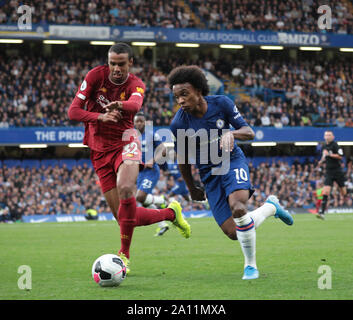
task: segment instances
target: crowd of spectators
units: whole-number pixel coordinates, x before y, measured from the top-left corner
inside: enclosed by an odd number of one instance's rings
[[[298,59],[294,60],[275,57],[244,59],[216,59],[211,56],[201,56],[196,59],[171,53],[167,58],[159,59],[156,67],[142,57],[138,58],[130,71],[143,79],[147,87],[143,110],[154,122],[154,126],[168,126],[176,110],[172,95],[167,83],[167,76],[172,67],[182,64],[195,64],[210,71],[224,82],[224,94],[228,95],[237,105],[246,120],[253,126],[273,126],[279,128],[287,126],[326,126],[353,127],[353,71],[350,61],[338,57],[334,60],[326,61],[311,59]],[[48,58],[41,56],[16,56],[0,55],[2,62],[0,66],[0,128],[38,126],[74,126],[82,124],[68,120],[67,110],[79,86],[88,70],[107,61],[105,57],[97,58],[68,57]],[[247,99],[243,99],[231,90],[231,86],[242,89],[247,95]],[[275,91],[277,96],[272,95]]]
[[[32,6],[32,23],[99,25],[180,28],[203,28],[223,30],[250,30],[254,31],[261,30],[311,32],[319,32],[317,21],[319,17],[318,8],[322,5],[328,5],[327,1],[313,0],[286,0],[253,1],[247,0],[210,0],[167,1],[135,0],[118,1],[108,0],[74,0],[66,1],[53,0],[49,1],[36,1]],[[331,0],[329,4],[332,15],[332,31],[343,34],[352,33],[353,17],[350,7],[343,0]],[[6,24],[17,23],[18,17],[17,8],[23,3],[17,0],[0,1],[0,24]]]
[[[319,16],[318,9],[321,5],[330,5],[332,16],[332,32],[343,34],[352,34],[353,16],[352,12],[344,1],[336,0],[327,2],[318,0],[303,0],[299,1],[291,0],[284,1],[280,0],[259,1],[243,0],[189,0],[193,9],[205,24],[208,29],[245,30],[258,31],[262,30],[304,32],[319,32],[318,23]]]
[[[60,166],[21,167],[17,166],[9,167],[5,165],[0,168],[0,220],[19,220],[22,215],[29,216],[35,214],[51,215],[66,214],[85,214],[87,209],[95,209],[98,213],[111,212],[101,192],[98,180],[93,168],[86,164],[74,166],[70,169],[64,164]],[[277,195],[282,203],[289,208],[315,208],[315,196],[316,182],[323,179],[322,172],[315,163],[294,161],[291,165],[288,161],[277,160],[271,163],[261,163],[255,168],[250,161],[250,178],[256,191],[249,201],[249,211],[262,205],[266,198],[271,194]],[[160,179],[154,190],[155,194],[167,195],[175,184],[173,177],[166,171],[161,171]],[[336,187],[333,187],[329,207],[352,206],[352,198],[348,196],[344,199],[339,193]],[[181,202],[185,211],[209,209],[206,205],[189,202],[179,196],[178,200]],[[352,162],[348,161],[346,168],[346,174],[349,189],[353,189],[353,169]],[[193,176],[199,181],[198,171],[193,167]]]
[[[122,26],[147,27],[184,28],[196,28],[195,21],[190,14],[190,10],[186,10],[184,5],[180,5],[178,1],[172,1],[160,0],[156,1],[146,0],[127,0],[123,1],[103,0],[72,0],[68,1],[50,0],[48,1],[36,1],[31,5],[32,19],[32,23],[39,24],[72,24]],[[0,24],[16,24],[18,19],[17,9],[22,3],[16,0],[0,2]]]

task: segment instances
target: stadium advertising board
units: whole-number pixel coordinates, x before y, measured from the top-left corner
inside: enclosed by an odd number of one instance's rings
[[[28,223],[33,223],[56,222],[74,222],[85,221],[87,220],[84,214],[71,214],[49,215],[45,215],[35,214],[37,215],[22,216],[22,221]],[[183,213],[186,218],[197,218],[212,217],[211,211],[207,210],[201,210],[197,211],[188,211]],[[98,221],[106,221],[115,220],[114,216],[110,213],[102,213],[98,215]]]
[[[16,128],[0,129],[0,145],[10,145],[39,143],[64,145],[71,143],[82,143],[84,135],[84,127],[31,127],[29,128]],[[328,129],[324,127],[320,128],[304,127],[286,127],[278,129],[273,127],[269,128],[263,127],[253,127],[255,134],[254,142],[271,142],[271,141],[287,143],[302,141],[303,142],[322,141],[324,132]],[[353,128],[342,128],[330,127],[329,129],[333,131],[337,141],[352,141],[353,133]],[[163,141],[168,142],[172,141],[170,130],[166,127],[153,127],[153,130],[163,137]]]
[[[215,44],[229,44],[258,45],[310,46],[337,47],[353,47],[353,35],[345,34],[335,34],[326,32],[318,33],[282,32],[260,31],[253,32],[251,31],[233,30],[229,31],[224,30],[190,29],[178,28],[180,29],[160,28],[156,27],[148,28],[139,27],[103,26],[65,25],[31,24],[30,29],[25,32],[19,28],[17,24],[11,25],[0,25],[0,31],[3,37],[36,39],[40,38],[53,39],[58,38],[62,39],[91,40],[103,40],[122,41],[145,40],[160,42],[191,42]]]

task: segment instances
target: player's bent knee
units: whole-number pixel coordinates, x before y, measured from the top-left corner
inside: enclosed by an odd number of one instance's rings
[[[129,184],[123,184],[119,186],[117,186],[117,188],[120,200],[121,199],[128,199],[134,196],[134,186]]]
[[[242,202],[238,201],[237,201],[230,205],[230,207],[231,211],[234,218],[237,218],[242,216],[246,214],[247,212],[246,207]]]

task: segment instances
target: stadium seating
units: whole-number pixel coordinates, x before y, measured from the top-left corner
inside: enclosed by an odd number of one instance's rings
[[[0,201],[1,207],[8,207],[17,218],[22,215],[45,214],[83,213],[86,209],[94,207],[99,212],[106,212],[110,211],[101,193],[97,178],[90,164],[88,159],[74,160],[76,159],[42,160],[3,160],[0,167]],[[317,159],[301,156],[303,157],[275,157],[265,158],[259,157],[249,158],[251,180],[256,190],[255,194],[249,201],[249,209],[255,208],[261,205],[270,193],[275,193],[284,205],[293,208],[313,208],[315,203],[314,192],[316,188],[316,182],[322,178],[322,171],[316,167]],[[161,171],[161,179],[154,191],[157,194],[167,194],[173,187],[175,182],[168,174],[168,172]],[[348,197],[344,200],[337,192],[333,192],[332,205],[337,206],[344,204],[352,205],[352,199]],[[199,204],[189,203],[180,198],[185,210],[203,210],[206,206]],[[348,180],[349,187],[353,189],[353,170],[352,161],[348,161],[346,173]],[[197,170],[193,169],[193,176],[199,179]]]
[[[65,2],[57,6],[55,1],[36,2],[32,19],[34,23],[101,25],[111,25],[145,27],[189,28],[229,30],[229,29],[287,31],[316,32],[317,9],[322,3],[318,0],[306,1],[301,4],[293,0],[287,1],[281,0],[277,1],[273,0],[262,2],[260,6],[249,0],[228,0],[220,1],[198,0],[174,1],[161,1],[141,0],[136,1],[132,0],[115,2],[111,1],[88,1],[80,0],[73,2]],[[351,2],[342,0],[329,1],[331,6],[336,14],[332,22],[333,31],[339,33],[352,33],[353,19]],[[1,1],[0,6],[0,24],[6,24],[17,23],[17,14],[16,16],[17,1]]]
[[[280,61],[274,57],[266,59],[232,60],[232,66],[225,68],[221,60],[211,59],[212,70],[225,84],[224,93],[233,99],[247,121],[253,126],[324,126],[353,127],[353,86],[349,83],[353,76],[353,70],[344,58],[338,58],[333,61],[318,61],[314,59],[303,59],[295,61],[284,59]],[[99,61],[95,57],[85,60],[78,58],[74,64],[68,56],[43,62],[43,57],[34,56],[23,58],[0,54],[5,64],[0,67],[1,71],[0,76],[2,84],[0,88],[4,93],[0,96],[0,128],[39,126],[76,126],[81,124],[69,120],[66,112],[88,68],[104,63],[104,57]],[[194,61],[187,57],[171,55],[167,60],[159,63],[159,67],[151,70],[141,57],[134,68],[141,71],[137,73],[147,85],[144,107],[144,112],[150,116],[156,126],[168,126],[175,111],[172,96],[166,84],[166,77],[171,68],[177,63],[196,64],[204,68],[203,59]],[[47,79],[43,83],[36,80],[44,74]],[[60,90],[51,90],[54,83]],[[232,70],[238,68],[238,72],[234,77]],[[28,74],[28,67],[33,65],[32,72]],[[29,75],[30,81],[26,80]]]

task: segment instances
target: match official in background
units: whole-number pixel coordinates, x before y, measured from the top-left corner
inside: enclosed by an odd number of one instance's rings
[[[325,161],[326,165],[324,181],[324,185],[322,193],[322,201],[320,211],[317,216],[319,218],[323,220],[325,219],[325,212],[327,207],[329,195],[334,182],[335,180],[339,188],[340,192],[344,198],[347,192],[345,185],[345,177],[343,169],[341,165],[343,156],[343,150],[339,146],[335,140],[334,142],[335,137],[332,131],[328,130],[324,134],[325,143],[323,147],[323,151],[322,156],[319,162],[319,165],[322,165]]]

